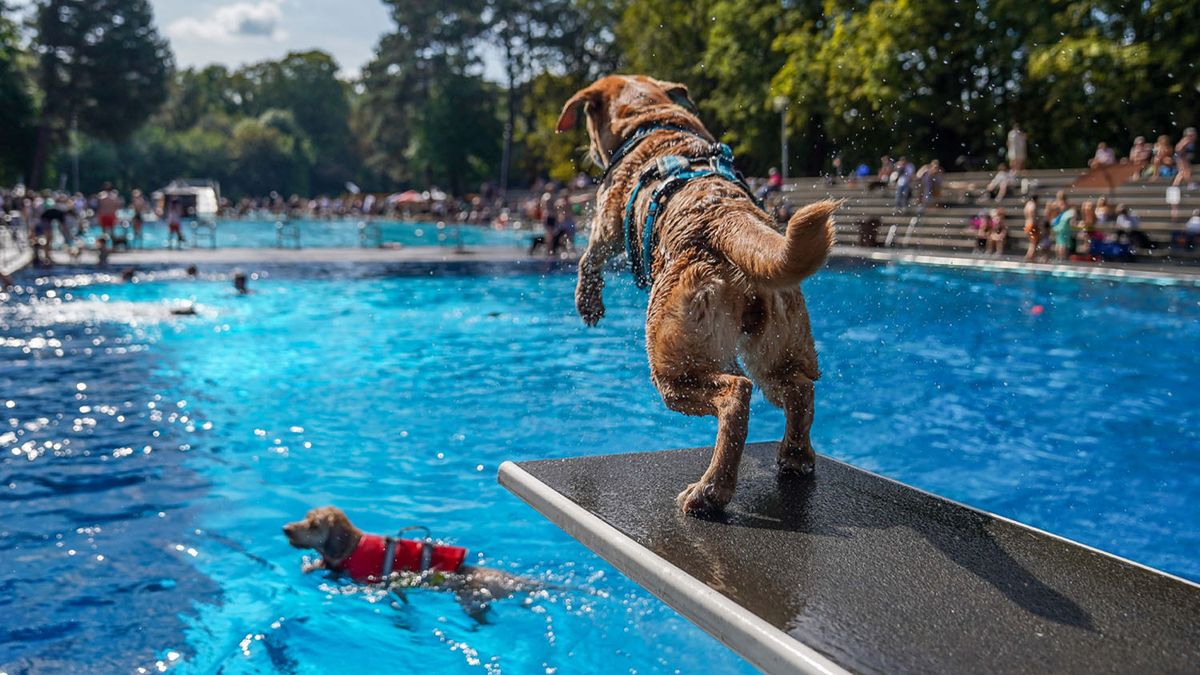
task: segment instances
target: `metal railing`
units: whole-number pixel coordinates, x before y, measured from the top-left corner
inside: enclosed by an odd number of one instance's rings
[[[18,212],[11,213],[0,213],[0,271],[2,271],[24,254],[29,247],[29,235],[27,226],[22,220]]]
[[[208,240],[208,247],[214,249],[217,247],[217,224],[215,221],[203,220],[197,220],[192,223],[193,239],[193,245],[200,248],[202,237]]]
[[[29,239],[27,226],[22,220],[18,212],[0,215],[0,249],[15,250],[19,253],[27,249]]]
[[[378,248],[382,247],[382,234],[380,226],[376,223],[361,221],[358,224],[358,236],[359,246],[365,248]]]

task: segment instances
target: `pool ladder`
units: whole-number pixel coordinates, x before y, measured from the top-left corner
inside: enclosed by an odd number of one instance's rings
[[[209,248],[214,249],[217,247],[217,225],[215,221],[205,220],[197,220],[192,223],[193,245],[198,248],[201,244],[202,238],[207,240],[207,244]]]
[[[277,221],[275,225],[276,231],[276,248],[301,248],[300,237],[300,229],[299,225],[288,221]]]
[[[360,221],[358,224],[358,236],[359,246],[365,248],[378,248],[382,247],[382,235],[380,226],[375,223]]]

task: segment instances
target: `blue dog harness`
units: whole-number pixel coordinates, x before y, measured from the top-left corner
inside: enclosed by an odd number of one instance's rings
[[[711,143],[706,152],[695,156],[670,155],[657,158],[654,164],[640,174],[627,202],[623,222],[625,248],[630,262],[635,283],[640,288],[646,289],[652,284],[651,270],[653,250],[657,242],[654,227],[655,220],[665,210],[668,199],[692,179],[714,176],[732,182],[745,191],[756,204],[761,206],[739,172],[734,169],[732,149],[724,143]],[[606,178],[613,167],[651,133],[663,130],[688,133],[710,143],[696,131],[675,125],[652,124],[638,128],[613,154],[602,178]],[[634,252],[634,242],[637,238],[634,225],[634,210],[638,196],[649,183],[662,180],[661,184],[652,191],[643,227],[640,257]]]

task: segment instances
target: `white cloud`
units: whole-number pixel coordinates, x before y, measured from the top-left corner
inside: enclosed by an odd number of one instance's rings
[[[219,7],[206,18],[184,17],[172,22],[167,28],[167,34],[174,39],[198,39],[225,43],[246,39],[268,39],[281,42],[287,38],[287,33],[281,26],[283,18],[282,0],[261,0],[257,3],[241,2]]]

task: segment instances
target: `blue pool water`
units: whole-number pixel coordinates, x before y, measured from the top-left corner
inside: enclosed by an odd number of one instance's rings
[[[479,225],[464,225],[428,222],[423,223],[377,220],[372,223],[379,226],[379,241],[407,246],[456,246],[459,241],[468,246],[509,245],[528,245],[532,235],[528,232],[506,230],[502,231]],[[217,224],[216,241],[218,247],[249,248],[265,248],[277,246],[276,220],[221,219]],[[296,220],[291,223],[299,228],[301,247],[356,247],[360,245],[358,220]],[[147,222],[143,229],[143,245],[147,248],[163,248],[167,242],[167,225],[163,222]],[[198,238],[190,225],[184,224],[184,234],[187,244],[209,246],[207,231],[202,229]]]
[[[195,282],[165,271],[139,284],[109,285],[69,276],[0,303],[0,632],[0,671],[11,673],[66,669],[106,672],[175,667],[181,672],[296,672],[391,671],[407,663],[432,672],[713,672],[749,670],[748,666],[497,486],[494,476],[500,461],[709,444],[715,423],[667,412],[649,383],[642,343],[644,296],[621,277],[608,285],[608,315],[597,329],[584,329],[573,312],[571,274],[430,274],[361,265],[307,271],[302,279],[286,268],[268,269],[250,297],[235,297],[219,269]],[[819,450],[867,469],[1199,581],[1200,389],[1200,289],[940,270],[919,267],[837,265],[805,283],[823,368],[813,440]],[[366,530],[380,532],[419,523],[483,556],[483,562],[573,588],[497,604],[485,626],[468,618],[447,594],[410,592],[406,603],[300,572],[301,553],[287,546],[278,528],[312,506],[338,503]],[[781,435],[782,415],[756,396],[750,436],[764,441]],[[201,317],[171,319],[166,307],[188,297],[201,304]]]

